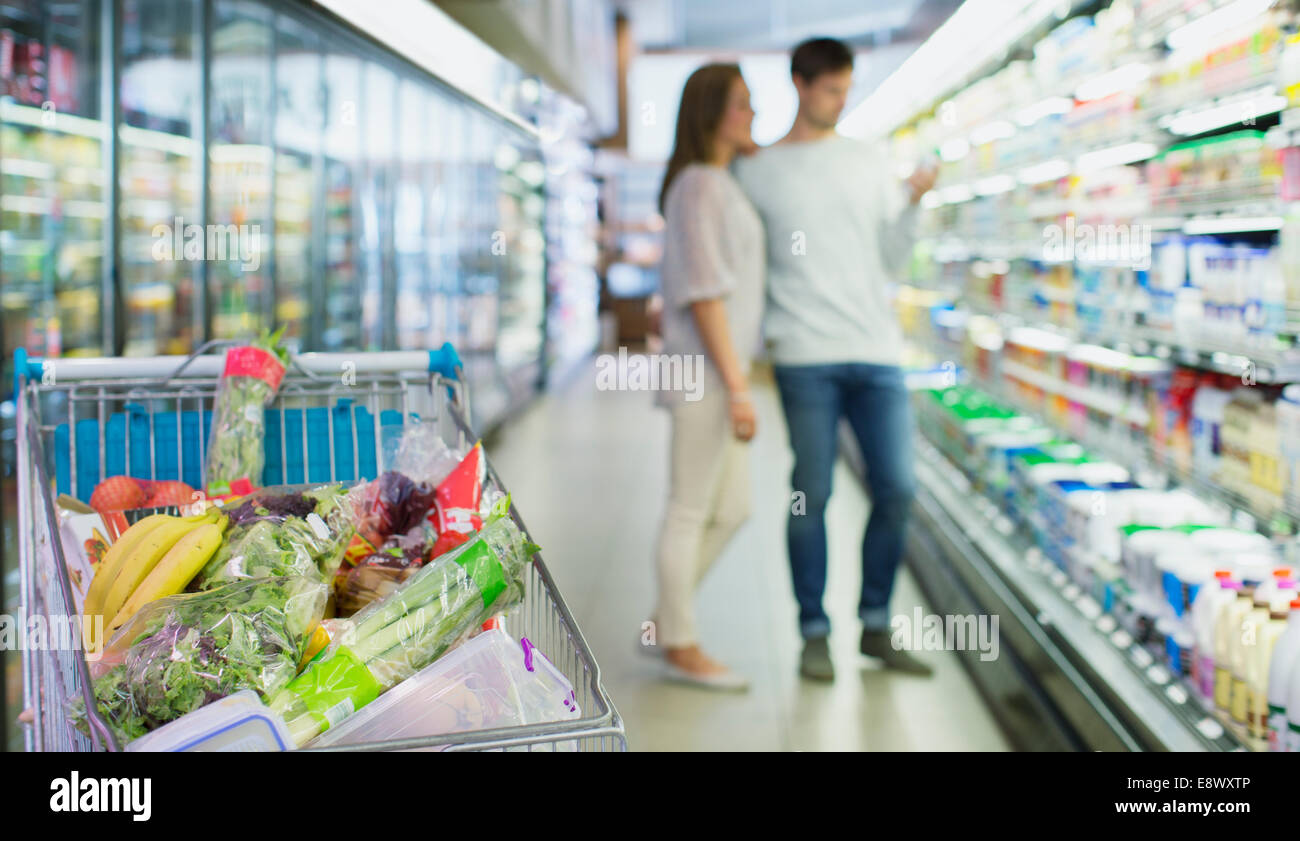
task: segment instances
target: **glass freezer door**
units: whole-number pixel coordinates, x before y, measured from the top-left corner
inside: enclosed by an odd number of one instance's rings
[[[58,3],[8,1],[0,5],[0,301],[3,305],[4,360],[19,346],[44,355],[96,355],[102,351],[103,328],[101,310],[105,207],[98,77],[98,2],[87,1]]]
[[[312,307],[312,277],[314,268],[315,174],[324,122],[321,88],[321,58],[314,35],[294,21],[281,15],[276,21],[275,104],[274,243],[275,324],[284,327],[286,345],[300,351],[311,345],[309,314]]]
[[[272,158],[270,123],[271,90],[270,85],[272,38],[269,11],[264,5],[240,0],[217,0],[214,5],[211,77],[210,216],[208,233],[208,296],[213,312],[211,335],[215,338],[246,338],[270,326],[270,199]]]
[[[320,338],[320,349],[331,351],[360,348],[360,295],[358,266],[358,212],[357,177],[360,160],[360,132],[361,62],[356,58],[343,52],[343,46],[332,46],[325,59],[324,198],[325,209],[323,297],[312,310],[319,323],[314,331]]]
[[[120,238],[124,341],[123,352],[128,355],[185,354],[201,342],[202,331],[197,303],[202,255],[186,252],[199,224],[200,150],[196,134],[201,121],[199,89],[201,84],[197,55],[199,4],[169,0],[123,0],[122,12],[121,126],[119,130]]]

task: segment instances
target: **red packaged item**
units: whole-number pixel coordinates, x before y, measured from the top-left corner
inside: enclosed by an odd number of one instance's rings
[[[191,486],[178,480],[150,480],[124,476],[114,476],[106,479],[97,485],[89,501],[90,506],[98,512],[118,511],[145,508],[192,505],[199,496]]]
[[[347,571],[337,584],[336,609],[340,615],[350,615],[371,602],[385,598],[394,591],[421,567],[431,557],[430,546],[435,537],[430,522],[424,521],[406,533],[389,537],[378,550]]]
[[[348,570],[365,558],[375,554],[391,535],[404,534],[420,523],[433,503],[435,491],[428,483],[416,482],[400,472],[389,471],[361,488],[356,532],[345,552],[339,575],[345,576]]]
[[[143,507],[150,495],[140,481],[126,476],[115,476],[105,479],[96,486],[89,500],[89,506],[99,512],[127,510]]]
[[[483,489],[486,478],[486,462],[483,456],[481,442],[477,442],[460,463],[437,487],[434,504],[435,510],[432,519],[439,535],[439,541],[435,546],[434,557],[464,541],[468,535],[482,527],[480,508]]]

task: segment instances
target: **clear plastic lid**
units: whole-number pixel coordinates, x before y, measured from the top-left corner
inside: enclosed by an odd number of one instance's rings
[[[201,707],[129,743],[125,749],[131,752],[270,752],[288,750],[293,746],[293,740],[282,718],[263,704],[255,691],[246,689]]]

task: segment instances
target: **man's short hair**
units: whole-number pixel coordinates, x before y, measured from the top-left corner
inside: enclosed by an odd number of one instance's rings
[[[792,53],[791,74],[800,76],[807,82],[813,82],[821,73],[836,72],[853,68],[853,52],[844,42],[830,38],[815,38],[803,42],[796,46]]]

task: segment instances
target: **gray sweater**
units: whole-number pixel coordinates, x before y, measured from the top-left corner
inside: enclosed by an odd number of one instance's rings
[[[902,336],[888,288],[893,275],[906,264],[914,239],[916,207],[909,202],[905,185],[896,177],[884,148],[839,135],[820,140],[771,146],[732,165],[735,176],[764,221],[767,245],[767,306],[765,332],[774,364],[807,365],[852,362],[895,365],[901,362]]]

